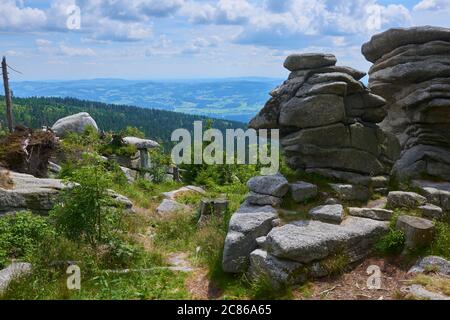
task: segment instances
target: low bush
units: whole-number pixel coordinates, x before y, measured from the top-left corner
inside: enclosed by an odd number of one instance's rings
[[[55,230],[46,217],[36,216],[29,212],[20,212],[13,215],[8,215],[0,218],[0,267],[4,267],[8,260],[13,258],[15,259],[22,258],[26,260],[30,258],[41,243],[47,239],[54,237],[55,233]]]

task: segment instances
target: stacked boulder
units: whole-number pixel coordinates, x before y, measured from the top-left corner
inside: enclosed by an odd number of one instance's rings
[[[403,29],[392,29],[372,37],[370,41],[363,45],[362,52],[366,59],[374,63],[369,72],[369,86],[372,91],[386,99],[388,115],[381,125],[382,128],[396,135],[401,143],[402,151],[400,159],[396,162],[393,172],[400,178],[406,178],[419,177],[424,175],[450,181],[450,29],[426,26]]]
[[[382,175],[388,174],[400,151],[397,139],[393,135],[384,133],[377,124],[385,118],[385,100],[381,97],[373,94],[359,81],[366,74],[349,67],[336,66],[336,57],[329,54],[295,54],[287,57],[284,65],[291,73],[288,80],[270,93],[271,98],[257,116],[251,120],[250,127],[257,129],[280,129],[281,144],[288,164],[295,169],[317,172],[330,176],[358,175],[362,177]]]
[[[316,197],[318,193],[317,186],[301,181],[289,183],[281,174],[271,176],[261,176],[250,179],[247,184],[250,190],[248,197],[237,211],[233,215],[230,221],[228,233],[225,241],[222,266],[225,272],[236,273],[248,272],[251,277],[267,276],[274,286],[300,283],[310,278],[316,278],[328,275],[332,272],[329,267],[334,259],[338,259],[345,265],[358,261],[370,253],[372,246],[379,237],[388,231],[390,215],[377,215],[375,220],[369,214],[365,215],[345,217],[344,206],[338,204],[326,205],[313,208],[309,211],[308,217],[293,221],[282,221],[283,210],[276,208],[287,195],[294,201],[300,203]]]

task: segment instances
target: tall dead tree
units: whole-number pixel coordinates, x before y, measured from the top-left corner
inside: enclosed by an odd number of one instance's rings
[[[2,62],[2,71],[4,87],[5,94],[6,108],[6,115],[8,124],[8,128],[10,132],[13,132],[14,125],[13,125],[12,104],[11,92],[9,86],[8,71],[8,67],[6,61],[6,57],[3,57]]]

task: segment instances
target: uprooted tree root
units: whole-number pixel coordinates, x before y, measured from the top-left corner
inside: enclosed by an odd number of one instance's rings
[[[47,175],[48,163],[50,157],[57,147],[58,139],[51,130],[34,130],[23,127],[16,127],[15,131],[4,138],[0,142],[0,166],[2,166],[13,171],[30,174],[39,177],[44,177]]]

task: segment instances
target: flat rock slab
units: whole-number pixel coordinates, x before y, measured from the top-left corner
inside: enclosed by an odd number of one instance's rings
[[[283,200],[282,198],[272,196],[253,192],[249,192],[251,193],[248,193],[246,199],[250,204],[263,206],[268,205],[270,205],[276,207],[280,206]]]
[[[37,178],[31,175],[18,173],[14,172],[10,172],[9,175],[13,183],[13,187],[10,189],[6,189],[0,188],[0,213],[17,212],[17,211],[28,210],[38,214],[44,214],[51,210],[56,202],[60,192],[71,186],[64,184],[61,180],[55,179],[43,179]]]
[[[9,284],[12,280],[16,278],[27,274],[31,272],[32,266],[30,263],[27,263],[13,262],[6,268],[2,270],[0,270],[0,294],[6,290]]]
[[[156,208],[156,212],[161,215],[172,213],[189,209],[189,207],[183,204],[181,204],[173,200],[168,199],[164,199],[158,207]]]
[[[362,54],[371,62],[375,62],[385,54],[399,47],[410,44],[423,44],[428,42],[437,40],[450,42],[450,29],[446,28],[427,26],[423,27],[401,28],[393,28],[381,33],[374,35],[369,42],[365,43],[362,47]]]
[[[295,71],[309,69],[313,69],[331,66],[333,66],[336,64],[337,60],[335,56],[331,54],[315,53],[306,53],[304,54],[295,54],[289,55],[286,59],[284,63],[284,67],[290,71]]]
[[[329,185],[337,194],[340,199],[344,200],[348,200],[367,201],[370,197],[370,193],[368,188],[362,185],[343,184],[339,184],[331,183]]]
[[[136,147],[138,149],[148,149],[155,148],[160,146],[158,142],[148,139],[144,139],[136,137],[124,137],[123,140],[125,144],[132,145]]]
[[[257,239],[267,235],[272,228],[272,221],[277,218],[277,211],[270,206],[259,207],[251,205],[246,201],[235,214],[230,218],[229,229],[225,240],[222,266],[224,271],[231,273],[238,273],[246,271],[249,264],[249,257],[251,252],[257,248],[258,244]]]
[[[315,185],[307,182],[301,181],[297,181],[299,182],[291,183],[290,186],[290,190],[292,198],[295,202],[300,203],[301,203],[312,198],[316,197],[318,193],[318,187]]]
[[[440,219],[444,217],[444,214],[443,209],[438,206],[431,204],[427,204],[419,207],[418,208],[421,212],[422,216],[432,219]]]
[[[349,214],[352,216],[367,218],[375,220],[383,221],[387,221],[391,220],[393,214],[392,210],[383,209],[379,208],[365,208],[349,207],[348,210]]]
[[[281,198],[286,195],[289,189],[289,184],[286,178],[279,174],[268,176],[259,176],[251,178],[247,183],[249,190],[259,194],[263,194]]]
[[[409,249],[413,249],[428,246],[432,242],[434,235],[434,224],[432,221],[422,218],[411,216],[405,215],[399,217],[397,221],[396,228],[401,231],[405,234],[405,247]]]
[[[442,257],[434,256],[428,256],[421,259],[412,267],[410,269],[407,273],[438,273],[443,275],[450,276],[450,262]]]
[[[446,211],[450,211],[450,182],[434,182],[422,180],[412,180],[412,185],[420,189],[422,194],[427,198],[429,202],[440,207]]]
[[[330,224],[312,220],[312,221],[304,220],[289,224],[273,229],[267,236],[268,252],[279,258],[305,263],[323,259],[333,254],[345,252],[349,259],[349,262],[355,262],[365,257],[370,251],[372,246],[378,239],[382,235],[388,231],[388,223],[374,220],[356,217],[349,217],[339,225]]]
[[[343,206],[339,204],[334,204],[336,205],[327,205],[321,206],[314,208],[309,211],[309,214],[313,219],[322,221],[326,222],[341,223],[344,217],[344,210]]]
[[[387,207],[392,208],[416,208],[423,205],[427,202],[426,198],[418,194],[413,192],[393,191],[388,194],[387,201]]]

